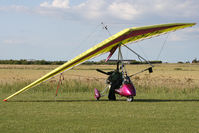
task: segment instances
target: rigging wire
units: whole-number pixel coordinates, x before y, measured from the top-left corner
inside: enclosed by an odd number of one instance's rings
[[[161,54],[164,48],[169,36],[169,33],[168,33],[162,45],[158,55],[157,56],[156,60],[159,60]]]
[[[126,45],[122,45],[125,47],[135,54],[136,56],[137,54],[138,58],[143,60],[150,65],[152,66],[150,67],[154,67],[149,61],[141,56],[136,52],[127,46]]]
[[[152,67],[149,67],[136,73],[129,76],[130,77],[134,76],[138,74],[148,70],[150,74],[151,73],[153,72],[152,68],[155,66],[153,65],[147,60],[141,56],[136,52],[127,46],[126,45],[122,45],[124,46],[129,50],[132,52],[136,55],[137,55],[137,56],[140,60],[142,63],[141,58],[143,60],[151,66]]]
[[[141,52],[142,52],[145,58],[149,61],[149,58],[148,57],[141,46],[139,45],[141,44],[137,43]],[[139,57],[138,55],[138,59],[142,62]]]
[[[87,42],[89,39],[90,38],[95,34],[97,34],[95,33],[99,31],[97,30],[100,26],[102,24],[98,24],[85,38],[78,41],[79,42],[77,46],[73,49],[71,53],[73,54],[76,53],[75,56],[77,53],[77,49],[80,49],[84,46],[86,45],[82,45],[86,43],[84,42]],[[71,58],[72,58],[72,57],[71,56]]]
[[[92,32],[88,35],[87,36],[83,41],[80,42],[83,42],[89,39],[96,31],[100,25],[99,23],[94,29],[95,30],[91,31]]]
[[[108,37],[113,35],[111,33],[109,30],[108,25],[107,25],[103,22],[102,22],[97,26],[102,26],[100,33],[105,30],[108,34]],[[97,43],[97,39],[95,42]],[[99,36],[96,37],[99,38]],[[93,57],[96,58],[98,57]],[[102,55],[103,55],[103,54],[102,53]]]
[[[103,26],[103,30],[104,28],[108,33],[110,37],[112,35],[109,30],[108,27],[108,25],[105,25],[102,21],[101,24]]]

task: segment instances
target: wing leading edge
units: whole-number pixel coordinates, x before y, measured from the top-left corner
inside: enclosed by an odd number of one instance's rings
[[[11,98],[35,86],[47,80],[56,75],[72,68],[88,60],[104,53],[115,51],[116,48],[120,45],[124,45],[133,42],[141,41],[142,40],[156,36],[167,33],[173,31],[181,29],[195,25],[197,23],[173,23],[169,24],[165,24],[148,26],[140,27],[134,27],[125,29],[119,32],[105,40],[91,48],[76,57],[53,70],[37,80],[26,86],[20,90],[3,100],[6,101]],[[113,54],[112,52],[110,56]]]

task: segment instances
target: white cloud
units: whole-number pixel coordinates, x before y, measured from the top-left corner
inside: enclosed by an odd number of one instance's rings
[[[154,7],[153,5],[151,9],[151,10],[152,13],[165,16],[174,17],[192,17],[197,15],[198,17],[197,11],[199,7],[199,1],[193,0],[165,0],[167,1],[163,0],[153,0]],[[150,10],[148,10],[149,11],[150,13]],[[150,5],[149,7],[151,7]]]
[[[107,11],[110,12],[111,15],[117,18],[123,19],[126,20],[131,20],[133,19],[140,14],[140,11],[134,7],[135,6],[131,4],[126,2],[114,2],[110,5],[109,6]]]
[[[106,11],[106,6],[107,6],[105,1],[103,0],[89,0],[76,6],[72,8],[74,12],[78,14],[79,15],[83,16],[85,18],[90,19],[94,19],[104,16],[104,15]]]
[[[50,16],[64,18],[68,18],[69,15],[71,19],[97,20],[114,21],[120,20],[121,21],[137,21],[146,20],[153,22],[159,23],[158,20],[166,20],[172,22],[169,20],[182,20],[186,18],[186,20],[192,18],[199,18],[199,1],[197,0],[152,0],[148,1],[144,0],[113,0],[109,1],[103,0],[86,0],[83,2],[75,5],[71,4],[73,1],[71,0],[55,0],[49,1],[45,0],[45,1],[40,3],[39,7],[28,7],[21,5],[4,6],[0,6],[0,10],[7,11],[26,12],[33,13]]]
[[[53,0],[52,3],[48,2],[46,2],[46,1],[40,4],[41,7],[54,8],[69,8],[69,0]]]
[[[159,17],[164,17],[171,19],[181,18],[188,17],[186,18],[193,17],[199,17],[198,13],[199,9],[199,1],[193,0],[166,0],[168,1],[162,0],[152,0],[148,1],[144,0],[133,0],[135,1],[129,0],[114,0],[110,1],[100,0],[87,0],[83,2],[78,5],[69,7],[69,0],[53,0],[51,3],[46,1],[40,4],[40,7],[46,7],[63,9],[65,10],[61,10],[58,12],[64,12],[66,15],[70,9],[70,12],[68,13],[72,13],[81,18],[92,19],[96,19],[100,18],[107,19],[131,20],[140,19],[138,18],[152,17],[156,16],[156,18]]]
[[[79,4],[79,5],[69,7],[69,0],[65,4],[65,6],[61,6],[64,5],[63,2],[66,2],[66,0],[60,0],[55,5],[55,1],[57,1],[59,0],[54,0],[52,3],[46,2],[46,1],[40,4],[40,6],[41,8],[46,7],[42,10],[45,10],[46,11],[42,11],[40,10],[40,12],[47,14],[53,13],[51,14],[53,15],[58,11],[61,15],[64,11],[65,15],[63,16],[70,15],[68,12],[73,14],[74,16],[78,16],[79,18],[92,19],[100,19],[98,18],[107,19],[113,19],[128,20],[132,20],[134,19],[140,14],[141,10],[137,10],[139,9],[131,3],[129,2],[115,1],[108,2],[104,0],[88,0]],[[55,7],[61,9],[65,9],[63,10],[57,10],[56,12],[55,8],[53,8],[51,7]],[[49,7],[50,9],[50,10],[45,8]]]

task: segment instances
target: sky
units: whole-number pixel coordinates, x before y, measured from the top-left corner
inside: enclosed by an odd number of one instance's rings
[[[56,61],[61,60],[69,60],[107,38],[125,28],[168,23],[199,23],[199,1],[197,0],[0,0],[0,60],[13,59],[44,60]],[[195,58],[199,59],[199,24],[192,27],[193,28],[188,28],[150,39],[128,45],[142,56],[149,60],[160,60],[173,63],[181,61],[185,62],[189,61],[190,62]],[[136,59],[138,58],[125,48],[122,48],[124,59]],[[106,58],[109,54],[106,54],[91,60],[99,61]],[[108,27],[109,33],[103,28],[104,26]],[[118,54],[115,54],[112,58],[116,58]]]

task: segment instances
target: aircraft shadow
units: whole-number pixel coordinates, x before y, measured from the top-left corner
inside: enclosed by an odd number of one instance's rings
[[[125,101],[127,100],[125,99],[119,99],[116,101],[109,101],[108,99],[104,99],[97,101],[93,99],[80,100],[76,100],[72,99],[73,100],[68,99],[66,100],[62,100],[58,99],[60,100],[13,100],[8,102],[103,102],[105,101],[110,102]],[[134,102],[199,102],[199,99],[134,99],[133,103]]]

